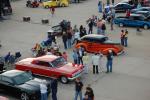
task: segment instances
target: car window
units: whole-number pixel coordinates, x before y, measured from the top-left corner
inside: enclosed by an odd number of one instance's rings
[[[35,64],[38,65],[43,66],[50,67],[50,64],[48,62],[40,61],[36,61]]]
[[[93,39],[91,38],[83,38],[82,40],[89,42],[93,42]]]
[[[66,61],[63,57],[60,57],[56,59],[51,62],[53,68],[54,67],[59,67],[64,65],[68,63]]]
[[[118,5],[115,7],[122,7],[124,5],[122,4]]]
[[[32,73],[23,72],[25,73],[22,73],[14,77],[13,78],[14,82],[15,80],[15,84],[20,85],[18,84],[22,84],[29,81],[33,79],[33,78],[31,74]]]
[[[1,80],[8,83],[13,83],[13,82],[10,78],[3,76],[2,75]]]

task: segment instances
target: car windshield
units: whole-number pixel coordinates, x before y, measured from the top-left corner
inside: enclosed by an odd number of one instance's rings
[[[60,57],[51,62],[52,66],[55,67],[59,67],[64,65],[67,64],[66,60],[62,57]]]
[[[14,77],[14,80],[17,85],[23,84],[24,83],[28,81],[33,79],[32,75],[29,73],[25,72],[23,73],[22,73]]]

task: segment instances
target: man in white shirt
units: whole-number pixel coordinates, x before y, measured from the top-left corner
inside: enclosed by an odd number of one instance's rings
[[[40,86],[41,98],[41,100],[47,100],[47,86],[45,84],[41,83]]]
[[[98,68],[100,56],[97,54],[96,54],[92,56],[92,60],[93,70],[93,74],[96,74],[94,73],[98,74],[99,73]]]

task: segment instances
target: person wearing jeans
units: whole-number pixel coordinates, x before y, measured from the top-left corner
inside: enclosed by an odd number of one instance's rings
[[[112,50],[109,50],[107,56],[107,65],[106,63],[107,68],[107,72],[106,73],[112,72],[112,68],[113,60],[113,54]]]
[[[75,96],[74,100],[78,100],[78,95],[80,98],[80,100],[82,100],[82,90],[83,84],[78,77],[75,81]]]
[[[47,86],[44,84],[40,84],[40,88],[41,96],[41,100],[47,100],[48,96],[47,98]]]

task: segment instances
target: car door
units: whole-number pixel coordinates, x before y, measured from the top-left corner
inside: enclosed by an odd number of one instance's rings
[[[35,61],[34,65],[35,63],[35,65],[33,73],[46,76],[51,76],[53,72],[53,68],[52,67],[48,62],[42,61],[36,60],[38,61]]]
[[[14,82],[11,78],[4,76],[0,76],[1,77],[0,82],[0,89],[2,89],[6,92],[10,94],[15,94],[16,96],[19,92],[19,90],[16,86]]]
[[[144,19],[143,18],[139,16],[137,16],[133,17],[133,20],[131,22],[131,26],[135,27],[139,27],[142,26]]]
[[[135,17],[131,16],[129,18],[128,17],[126,21],[125,19],[125,25],[128,26],[134,26],[135,23],[134,18]]]
[[[91,38],[86,38],[85,42],[86,40],[87,49],[86,47],[87,51],[92,52],[94,51],[93,44],[93,39]]]

